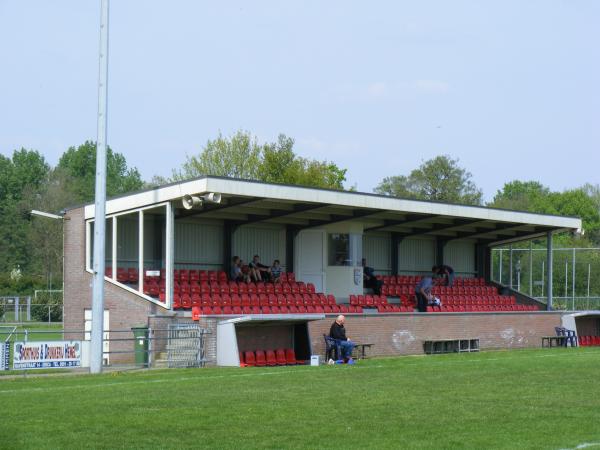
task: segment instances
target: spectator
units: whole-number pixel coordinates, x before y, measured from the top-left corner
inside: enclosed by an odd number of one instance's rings
[[[366,258],[362,258],[363,276],[363,286],[372,289],[375,295],[381,295],[381,287],[383,282],[375,277],[374,269],[366,265]]]
[[[345,329],[344,325],[345,321],[345,317],[343,315],[339,315],[332,325],[330,329],[330,337],[334,339],[339,342],[340,347],[342,355],[341,356],[344,362],[350,364],[355,364],[351,356],[354,344],[351,340],[347,338]]]
[[[273,282],[276,283],[280,282],[280,278],[282,271],[282,269],[280,265],[280,261],[277,259],[275,259],[272,266],[270,270],[271,277]]]
[[[232,262],[230,270],[230,279],[233,281],[242,281],[249,282],[250,280],[249,276],[243,273],[241,265],[242,265],[242,260],[237,256],[232,257]]]
[[[428,276],[422,278],[415,288],[415,293],[417,301],[417,307],[419,312],[426,312],[428,303],[433,297],[431,292],[433,285],[433,279]]]
[[[249,264],[250,269],[254,270],[257,281],[270,281],[271,277],[271,268],[261,263],[260,264],[260,259],[259,255],[254,255],[253,260]]]
[[[432,269],[433,274],[436,275],[443,276],[445,279],[445,286],[451,287],[453,285],[454,277],[454,269],[447,265],[440,265],[438,266],[433,266]]]

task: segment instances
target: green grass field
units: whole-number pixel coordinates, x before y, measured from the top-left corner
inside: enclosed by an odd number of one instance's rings
[[[80,375],[0,379],[0,448],[350,448],[573,448],[585,444],[600,444],[600,348],[533,350],[362,360],[354,366],[342,366],[222,369],[218,368],[111,373],[98,376]]]

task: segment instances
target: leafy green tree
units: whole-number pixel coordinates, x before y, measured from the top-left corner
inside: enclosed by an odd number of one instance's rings
[[[225,176],[276,183],[299,185],[325,188],[342,189],[345,179],[346,169],[342,169],[331,162],[314,160],[297,156],[294,151],[294,140],[282,134],[278,138],[277,142],[260,144],[249,132],[239,131],[229,138],[219,135],[217,139],[208,142],[201,153],[197,156],[188,157],[181,170],[174,172],[174,180],[182,180],[207,175]]]
[[[412,199],[441,201],[451,203],[478,205],[482,204],[482,192],[473,182],[471,173],[458,165],[459,161],[445,154],[424,162],[407,176],[403,175],[388,177],[384,178],[374,191],[378,193],[392,196]]]
[[[29,244],[27,238],[29,226],[28,221],[28,205],[22,203],[23,194],[26,189],[38,190],[49,172],[49,166],[41,154],[33,150],[22,149],[14,152],[11,159],[4,157],[0,158],[0,256],[0,272],[7,273],[18,265],[24,270],[29,270],[32,260],[32,248]]]
[[[83,145],[76,147],[70,147],[61,157],[57,167],[63,170],[73,179],[71,188],[79,202],[88,202],[94,200],[96,163],[96,143],[87,140]],[[140,174],[136,167],[129,168],[125,158],[121,153],[113,152],[111,148],[107,146],[106,192],[109,197],[141,189],[144,185]]]
[[[536,212],[547,212],[549,207],[548,200],[550,194],[550,190],[537,181],[524,181],[514,180],[504,185],[503,189],[497,192],[492,201],[487,205],[493,207],[500,208]]]
[[[174,179],[180,180],[198,177],[204,175],[210,175],[248,179],[257,179],[262,150],[256,139],[246,132],[239,131],[229,138],[223,137],[221,133],[215,140],[209,140],[200,154],[201,155],[188,157],[180,172],[174,172]]]

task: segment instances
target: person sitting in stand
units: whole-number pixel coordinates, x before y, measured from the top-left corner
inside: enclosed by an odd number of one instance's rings
[[[345,326],[344,328],[345,318],[343,315],[339,315],[334,322],[331,327],[329,336],[339,342],[340,348],[342,353],[341,357],[345,363],[354,364],[354,362],[351,356],[354,344],[351,340],[347,338],[346,333]]]
[[[363,276],[363,286],[372,289],[375,295],[381,295],[381,287],[384,283],[382,281],[376,278],[373,268],[366,265],[366,258],[362,258]]]
[[[259,255],[254,255],[253,260],[249,263],[249,267],[254,270],[255,274],[258,279],[257,281],[261,280],[266,282],[271,280],[271,268],[261,263]]]
[[[259,271],[248,264],[244,264],[243,260],[240,259],[240,265],[242,273],[248,280],[248,282],[254,281],[257,282],[262,281]]]
[[[422,278],[415,288],[415,293],[417,301],[417,307],[419,312],[426,312],[428,303],[433,297],[431,292],[433,285],[433,281],[431,277],[427,276]]]
[[[233,281],[250,282],[250,279],[248,275],[243,273],[241,265],[242,262],[238,255],[232,258],[232,262],[230,270],[230,279]]]
[[[437,266],[433,266],[432,271],[434,275],[443,276],[445,279],[445,286],[451,287],[453,285],[454,277],[454,269],[447,265],[441,265]]]
[[[270,272],[272,279],[273,283],[278,283],[281,281],[280,278],[282,271],[282,269],[280,265],[280,261],[277,259],[275,259],[271,268],[270,267]]]

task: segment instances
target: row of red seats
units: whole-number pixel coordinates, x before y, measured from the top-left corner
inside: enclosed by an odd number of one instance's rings
[[[174,284],[174,292],[184,294],[202,294],[206,293],[219,294],[241,294],[246,293],[253,294],[255,293],[260,294],[264,293],[269,294],[273,293],[278,294],[315,293],[316,291],[314,284],[301,282],[288,282],[275,284],[258,282],[256,283],[238,283],[234,282],[222,283],[214,283],[210,284],[206,283],[200,284],[195,282],[193,283],[180,283]],[[161,291],[165,291],[165,285],[162,281],[158,286]]]
[[[175,269],[173,273],[175,283],[212,282],[226,283],[229,280],[225,271],[212,271],[184,269]],[[117,267],[117,281],[125,283],[137,283],[139,279],[139,272],[138,268],[129,268]],[[154,269],[146,268],[144,272],[151,271],[156,271],[160,274],[155,277],[144,275],[144,280],[149,279],[166,280],[166,269]],[[295,282],[295,274],[292,272],[282,272],[279,280],[282,282]],[[105,276],[112,278],[113,274],[112,267],[105,267]]]
[[[432,293],[435,295],[493,295],[497,293],[497,289],[492,286],[477,286],[461,287],[455,286],[451,287],[439,286],[432,287]],[[381,293],[389,296],[414,295],[415,291],[415,285],[383,285],[381,288]]]
[[[462,297],[458,296],[438,296],[443,304],[454,305],[469,305],[476,304],[483,305],[487,304],[492,305],[511,305],[516,304],[516,298],[513,296],[506,296],[497,295],[493,296],[466,296]]]
[[[174,295],[174,309],[189,308],[195,306],[284,306],[333,305],[337,304],[334,295],[327,295],[321,293],[317,294],[248,294],[222,294],[215,294],[191,295]],[[164,300],[164,294],[160,293],[161,300]]]
[[[387,297],[384,295],[381,296],[377,295],[370,295],[350,295],[349,300],[351,305],[356,305],[374,307],[372,306],[384,305],[388,304]]]
[[[381,280],[386,285],[414,285],[418,283],[422,280],[423,276],[389,275],[377,275],[376,278]],[[458,277],[454,277],[454,286],[485,286],[485,278]],[[443,284],[446,280],[442,278],[434,278],[434,284]]]
[[[381,304],[377,306],[378,313],[399,313],[403,312],[406,313],[410,313],[414,312],[415,307],[412,305],[389,304],[388,304]]]
[[[462,306],[464,305],[453,306],[449,305],[435,306],[427,306],[427,312],[487,312],[510,311],[537,311],[540,309],[535,305],[525,305],[520,304],[516,305],[470,305]]]
[[[221,315],[276,314],[362,314],[363,310],[361,306],[347,305],[317,305],[299,306],[292,305],[288,306],[265,306],[261,307],[257,306],[246,306],[242,307],[238,306],[233,307],[229,306],[203,306],[205,307],[196,306],[192,307],[192,320],[199,320],[200,316]]]
[[[243,367],[249,367],[280,366],[302,364],[305,362],[296,360],[295,351],[289,348],[288,349],[266,350],[267,351],[262,350],[239,352],[240,366]]]
[[[579,336],[578,338],[580,347],[581,346],[600,346],[600,336]]]

